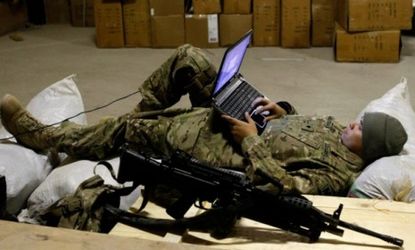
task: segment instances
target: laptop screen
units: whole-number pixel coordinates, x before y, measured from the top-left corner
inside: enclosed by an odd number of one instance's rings
[[[248,32],[248,34],[243,37],[239,42],[226,51],[217,77],[215,88],[213,94],[216,94],[234,75],[238,73],[244,57],[246,50],[249,45],[251,38],[252,32]]]

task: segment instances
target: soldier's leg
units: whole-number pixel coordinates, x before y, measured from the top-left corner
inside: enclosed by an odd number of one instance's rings
[[[164,109],[169,107],[178,102],[181,96],[189,93],[191,102],[194,107],[209,105],[209,99],[213,86],[213,82],[216,76],[216,71],[205,54],[201,50],[190,45],[186,44],[178,48],[171,57],[156,70],[139,88],[143,98],[136,108],[136,112],[151,110]]]
[[[237,148],[233,145],[229,135],[219,128],[214,127],[219,123],[211,121],[215,120],[210,109],[190,109],[186,111],[172,112],[168,118],[164,113],[150,112],[140,114],[141,118],[137,116],[125,115],[118,118],[109,118],[91,126],[83,126],[68,122],[58,127],[46,127],[30,115],[14,96],[6,95],[1,102],[1,120],[6,129],[15,136],[20,143],[35,150],[46,150],[50,148],[55,148],[61,152],[65,152],[74,157],[86,159],[102,159],[108,157],[117,152],[118,148],[126,141],[133,142],[144,148],[168,155],[175,149],[180,149],[192,154],[196,157],[213,165],[237,167],[242,165],[242,156],[237,152]]]
[[[57,127],[46,126],[31,116],[14,96],[7,95],[2,99],[1,106],[1,120],[4,126],[10,133],[14,135],[20,144],[38,151],[42,151],[54,148],[61,152],[65,152],[77,158],[94,159],[99,159],[107,157],[116,151],[117,147],[122,144],[124,139],[125,123],[127,116],[123,116],[119,118],[112,118],[104,120],[93,126],[83,126],[75,124],[71,122],[64,122],[61,126]]]
[[[198,137],[200,129],[203,127],[209,113],[209,109],[181,109],[162,112],[143,112],[138,115],[132,116],[127,114],[118,118],[108,118],[93,126],[80,126],[72,123],[68,125],[61,126],[59,130],[54,132],[56,148],[60,151],[79,158],[88,159],[104,159],[117,153],[120,146],[126,142],[132,143],[141,150],[145,150],[162,155],[170,155],[175,149],[180,149],[190,153]]]
[[[234,142],[232,134],[225,128],[229,125],[222,120],[217,112],[210,108],[194,108],[173,117],[169,118],[168,123],[160,118],[160,124],[151,124],[146,120],[129,120],[126,131],[126,140],[136,142],[145,147],[150,147],[161,150],[159,152],[169,155],[176,150],[181,150],[189,154],[210,166],[216,166],[225,167],[242,170],[246,167],[246,163],[240,149],[240,145]],[[150,137],[151,134],[162,134],[162,137]],[[148,129],[144,127],[151,125]],[[152,129],[156,132],[150,133]]]
[[[244,171],[248,163],[245,159],[240,149],[240,145],[233,140],[233,136],[227,128],[228,124],[224,123],[223,119],[220,118],[218,113],[213,111],[210,115],[206,124],[201,130],[198,136],[198,139],[195,144],[192,151],[192,156],[212,166],[215,166],[229,168],[236,170]]]
[[[171,150],[177,147],[177,145],[193,145],[198,131],[193,124],[201,124],[197,122],[189,123],[192,125],[187,127],[188,131],[182,129],[186,126],[180,126],[177,121],[176,117],[179,117],[183,123],[186,123],[186,119],[197,121],[203,112],[195,111],[191,109],[187,110],[154,111],[144,112],[133,116],[129,114],[116,118],[107,118],[92,126],[86,126],[80,125],[70,122],[65,122],[61,126],[57,127],[46,126],[35,119],[27,112],[16,98],[10,95],[6,95],[1,102],[1,120],[6,129],[15,136],[19,143],[23,145],[38,151],[45,151],[52,148],[60,152],[64,152],[75,158],[96,160],[107,158],[116,154],[120,146],[127,141],[133,142],[138,145],[143,149],[147,149],[164,154],[170,154]],[[186,138],[177,143],[177,141],[172,143],[167,133],[173,126]],[[174,126],[171,125],[173,120],[176,121]]]

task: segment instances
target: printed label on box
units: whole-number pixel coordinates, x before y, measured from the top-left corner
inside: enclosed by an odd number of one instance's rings
[[[218,15],[214,14],[210,15],[208,15],[208,42],[211,43],[217,43],[219,42],[218,29]]]

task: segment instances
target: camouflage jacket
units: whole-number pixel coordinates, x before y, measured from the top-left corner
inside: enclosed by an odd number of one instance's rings
[[[261,136],[252,136],[244,138],[241,145],[236,145],[232,138],[226,122],[213,112],[211,108],[197,108],[185,110],[177,110],[172,112],[173,118],[169,118],[168,112],[164,111],[159,112],[157,120],[135,119],[128,122],[126,137],[128,141],[138,143],[144,148],[151,148],[168,154],[173,149],[179,149],[191,154],[196,158],[212,166],[226,167],[245,171],[252,180],[259,176],[255,174],[258,169],[274,179],[282,183],[286,192],[297,192],[305,194],[345,195],[354,180],[363,168],[363,162],[360,157],[350,151],[341,143],[340,138],[343,127],[331,117],[318,117],[295,115],[287,115],[283,118],[270,121]]]
[[[363,168],[363,163],[360,157],[348,150],[340,141],[340,137],[343,127],[331,117],[318,117],[294,115],[288,115],[281,119],[271,121],[262,136],[251,136],[244,139],[241,146],[244,154],[249,160],[250,164],[247,169],[248,176],[252,176],[258,168],[269,176],[280,181],[284,185],[284,192],[296,192],[309,194],[344,195],[354,180]]]

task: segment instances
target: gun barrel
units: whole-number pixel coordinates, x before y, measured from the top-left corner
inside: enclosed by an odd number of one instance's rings
[[[381,239],[385,241],[393,244],[399,246],[403,246],[404,241],[401,239],[397,238],[387,235],[375,232],[365,228],[352,224],[343,221],[339,221],[339,226],[346,228],[365,234]]]

